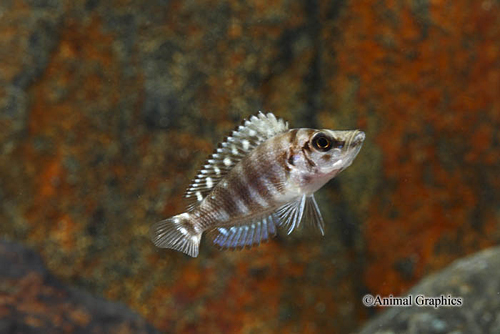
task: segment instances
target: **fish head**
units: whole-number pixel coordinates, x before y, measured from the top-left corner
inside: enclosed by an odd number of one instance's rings
[[[323,174],[327,174],[344,169],[351,165],[361,148],[365,138],[365,134],[363,131],[355,130],[345,131],[323,130],[319,130],[311,136],[309,143],[310,151],[310,159],[315,162],[319,173]]]
[[[317,190],[332,178],[351,165],[361,148],[365,138],[365,132],[358,130],[354,130],[342,131],[325,129],[319,130],[314,130],[308,129],[300,134],[302,138],[298,140],[298,146],[294,152],[293,159],[295,168],[293,177],[301,189],[301,192],[312,193]]]

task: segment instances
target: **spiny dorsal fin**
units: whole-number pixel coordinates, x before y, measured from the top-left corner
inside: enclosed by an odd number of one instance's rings
[[[258,245],[263,241],[267,241],[276,234],[276,225],[278,221],[274,215],[271,215],[260,220],[254,221],[244,225],[239,225],[227,227],[220,227],[215,230],[215,235],[212,242],[221,249],[237,249],[250,248],[253,246]]]
[[[247,120],[227,137],[220,145],[218,149],[209,157],[207,161],[186,191],[185,197],[189,200],[193,200],[193,205],[201,201],[222,178],[240,161],[250,152],[266,140],[280,133],[285,132],[288,128],[288,123],[276,118],[272,113],[264,114],[260,111],[259,114],[251,117]]]

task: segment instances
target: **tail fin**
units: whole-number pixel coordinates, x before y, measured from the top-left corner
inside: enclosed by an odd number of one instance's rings
[[[162,248],[168,248],[183,252],[192,257],[198,257],[199,245],[202,232],[197,232],[194,226],[189,213],[183,213],[156,223],[150,228],[150,237],[155,246]]]

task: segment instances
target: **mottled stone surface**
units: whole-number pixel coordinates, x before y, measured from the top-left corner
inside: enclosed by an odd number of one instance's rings
[[[444,294],[446,300],[450,301],[449,295],[453,298],[462,298],[464,304],[460,307],[393,307],[369,322],[360,332],[361,334],[422,333],[436,334],[441,333],[500,333],[500,270],[500,248],[496,247],[457,261],[445,269],[426,278],[403,296],[411,295],[415,296],[422,295],[429,297],[439,297]]]
[[[0,332],[5,334],[16,333],[132,333],[158,333],[155,329],[139,316],[120,303],[113,303],[93,296],[86,292],[62,284],[47,271],[37,253],[17,243],[0,239]]]
[[[123,301],[163,331],[260,332],[344,332],[354,330],[374,313],[360,302],[364,293],[401,294],[426,275],[440,269],[458,258],[499,243],[500,199],[500,137],[500,5],[498,1],[378,1],[260,1],[247,2],[193,1],[5,0],[0,3],[0,234],[34,246],[57,278],[113,300]],[[327,224],[325,238],[304,232],[277,239],[255,250],[238,252],[219,252],[203,241],[199,258],[193,260],[172,251],[154,249],[147,237],[149,224],[185,210],[182,193],[208,154],[229,130],[260,108],[286,118],[293,127],[362,128],[367,134],[365,145],[353,165],[319,192],[317,198]]]

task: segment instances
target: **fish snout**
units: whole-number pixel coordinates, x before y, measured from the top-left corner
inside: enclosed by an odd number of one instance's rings
[[[362,131],[357,130],[354,135],[352,139],[352,146],[356,146],[360,145],[364,142],[365,138],[365,133]]]

